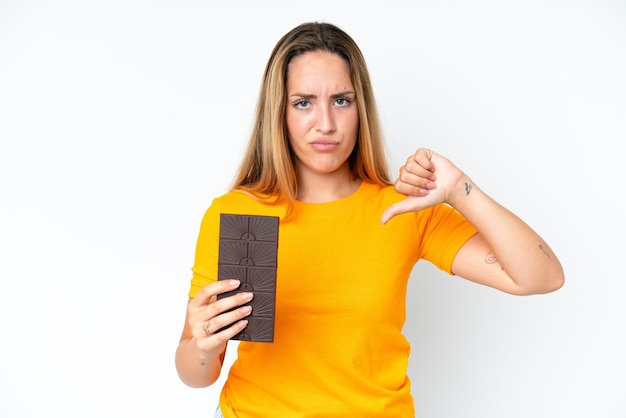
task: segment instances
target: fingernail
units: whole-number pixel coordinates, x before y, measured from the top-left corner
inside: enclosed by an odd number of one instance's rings
[[[240,283],[240,281],[235,279],[231,279],[229,282],[230,285],[233,286],[238,286]]]
[[[246,300],[251,300],[253,296],[253,293],[249,292],[245,292],[241,294],[243,299]]]

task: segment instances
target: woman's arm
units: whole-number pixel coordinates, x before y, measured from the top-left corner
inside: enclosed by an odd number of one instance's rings
[[[564,275],[560,262],[548,245],[538,234],[519,218],[511,212],[497,203],[471,182],[470,178],[464,178],[463,183],[471,186],[471,190],[464,196],[464,192],[459,194],[450,204],[478,229],[478,234],[471,238],[461,247],[452,264],[452,272],[466,279],[493,287],[511,294],[524,295],[546,293],[559,289],[563,285]]]
[[[467,241],[458,252],[452,264],[453,273],[469,280],[495,288],[511,294],[524,295],[550,292],[559,289],[564,284],[564,275],[562,267],[558,259],[547,244],[536,232],[513,213],[496,202],[485,193],[464,173],[445,158],[427,149],[420,149],[410,157],[400,171],[400,175],[394,186],[398,192],[407,195],[406,199],[388,208],[383,215],[381,222],[385,223],[396,214],[419,210],[445,202],[459,211],[479,232]]]

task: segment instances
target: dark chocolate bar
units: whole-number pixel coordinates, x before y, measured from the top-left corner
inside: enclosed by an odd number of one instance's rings
[[[248,326],[230,339],[243,341],[274,342],[274,323],[276,288],[277,251],[279,218],[270,216],[226,214],[220,214],[220,224],[218,265],[218,280],[237,279],[242,283],[237,289],[218,295],[218,300],[241,292],[252,292],[254,296],[251,302],[252,312],[248,317]]]

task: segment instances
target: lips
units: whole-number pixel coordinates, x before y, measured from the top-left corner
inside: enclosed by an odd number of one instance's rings
[[[310,143],[311,147],[316,150],[324,152],[325,151],[331,151],[336,149],[339,145],[340,144],[336,141],[324,139],[319,139]]]

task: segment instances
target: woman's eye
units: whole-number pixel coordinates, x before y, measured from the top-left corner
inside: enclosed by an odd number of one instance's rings
[[[339,106],[346,106],[350,104],[350,100],[346,98],[339,98],[334,102]]]
[[[295,103],[294,104],[295,107],[300,109],[304,109],[308,108],[310,104],[308,101],[302,100]]]

